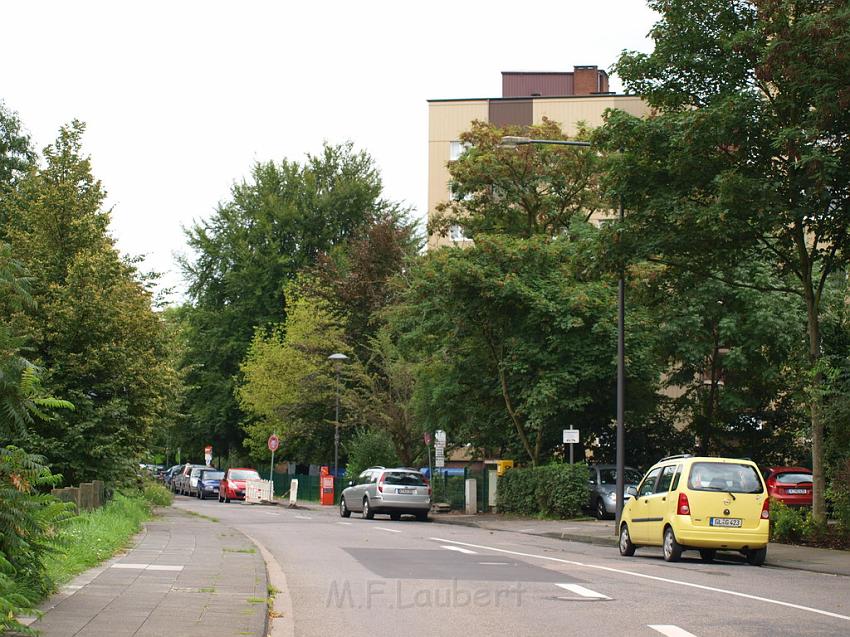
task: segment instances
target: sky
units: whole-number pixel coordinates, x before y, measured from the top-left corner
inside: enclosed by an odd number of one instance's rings
[[[143,268],[163,273],[163,285],[177,290],[171,301],[180,302],[185,287],[175,255],[190,256],[183,229],[212,215],[218,203],[229,200],[230,186],[248,176],[255,161],[303,161],[307,153],[318,153],[324,141],[334,144],[350,141],[373,157],[383,176],[385,197],[414,207],[417,219],[424,219],[427,211],[427,99],[500,97],[502,71],[571,71],[574,65],[594,64],[608,70],[622,50],[652,50],[647,34],[656,19],[643,0],[542,1],[460,0],[398,1],[251,1],[231,2],[183,0],[61,1],[28,0],[4,4],[2,38],[8,61],[0,69],[0,100],[19,116],[38,150],[55,140],[59,127],[77,118],[88,125],[83,143],[112,210],[111,232],[122,254],[145,256]],[[611,90],[622,90],[618,78],[612,77]]]

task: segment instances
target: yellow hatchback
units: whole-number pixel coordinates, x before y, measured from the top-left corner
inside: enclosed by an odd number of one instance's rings
[[[665,560],[670,562],[679,561],[683,550],[697,549],[703,562],[712,562],[717,550],[740,551],[750,564],[761,566],[765,562],[769,533],[769,500],[767,491],[757,465],[750,460],[679,455],[663,458],[650,469],[624,506],[619,532],[619,549],[622,556],[631,556],[639,546],[662,546]]]

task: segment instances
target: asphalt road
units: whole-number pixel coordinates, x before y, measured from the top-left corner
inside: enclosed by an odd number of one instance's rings
[[[771,567],[753,567],[733,558],[706,565],[694,557],[672,565],[663,561],[660,550],[640,549],[634,558],[621,558],[616,549],[519,534],[404,519],[396,523],[379,514],[373,521],[339,517],[335,508],[314,506],[308,511],[177,497],[175,506],[218,518],[221,523],[235,527],[259,543],[272,569],[279,566],[287,580],[275,607],[286,609],[282,618],[274,621],[275,633],[308,636],[458,635],[469,636],[563,635],[705,637],[734,636],[850,636],[850,578]]]

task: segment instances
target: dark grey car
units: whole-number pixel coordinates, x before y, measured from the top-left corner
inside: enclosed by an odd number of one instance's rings
[[[616,466],[607,464],[589,465],[590,474],[589,481],[589,495],[588,506],[598,519],[614,518],[616,511]],[[631,467],[625,467],[625,488],[636,487],[642,478],[642,474],[637,470]]]
[[[375,514],[388,513],[393,520],[399,520],[402,514],[412,514],[422,521],[427,521],[431,505],[431,489],[429,483],[419,471],[405,468],[395,468],[371,467],[360,474],[357,480],[343,490],[340,500],[340,516],[349,517],[352,511],[361,512],[364,519],[372,519]]]

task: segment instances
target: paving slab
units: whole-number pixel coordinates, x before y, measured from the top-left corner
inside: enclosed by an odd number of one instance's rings
[[[186,514],[174,508],[162,508],[135,539],[133,548],[98,567],[82,574],[39,607],[44,616],[27,622],[44,637],[150,637],[166,635],[217,637],[253,635],[261,637],[267,634],[267,604],[256,602],[269,596],[265,563],[253,544],[246,536],[220,523]]]

